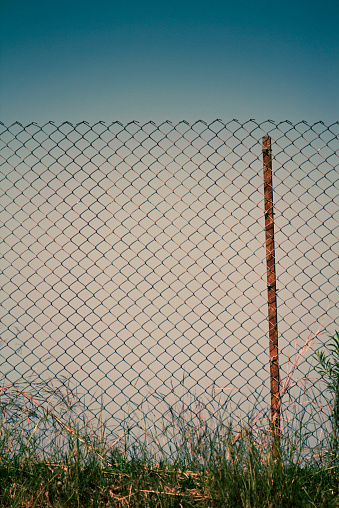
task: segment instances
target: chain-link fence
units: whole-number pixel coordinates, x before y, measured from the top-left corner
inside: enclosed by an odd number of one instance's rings
[[[225,395],[229,404],[246,413],[259,396],[269,400],[269,368],[262,137],[268,135],[272,138],[279,348],[281,379],[285,379],[296,352],[320,326],[325,333],[315,339],[294,376],[300,379],[308,373],[314,351],[338,326],[338,174],[339,122],[331,125],[266,121],[262,123],[217,120],[211,123],[132,123],[60,124],[0,125],[2,268],[2,384],[37,378],[45,382],[65,379],[81,388],[93,417],[100,411],[100,403],[113,422],[120,422],[145,400],[155,420],[164,414],[164,401],[170,405],[173,398]]]

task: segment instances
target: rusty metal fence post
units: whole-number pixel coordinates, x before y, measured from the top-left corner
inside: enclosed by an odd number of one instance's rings
[[[269,327],[269,345],[270,367],[270,383],[271,405],[271,419],[274,435],[273,452],[275,453],[280,443],[280,384],[278,346],[277,316],[276,281],[275,258],[274,231],[273,195],[272,172],[271,138],[268,136],[263,136],[263,161],[264,183],[264,198],[265,220],[266,244],[267,282],[268,317]]]

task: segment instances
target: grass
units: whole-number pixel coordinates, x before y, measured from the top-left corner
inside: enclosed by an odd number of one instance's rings
[[[177,404],[164,409],[164,419],[152,427],[145,428],[141,417],[132,431],[129,427],[112,441],[105,423],[99,420],[96,429],[77,408],[69,394],[64,395],[49,388],[46,393],[55,400],[48,407],[40,400],[42,387],[35,387],[35,392],[11,387],[3,387],[0,409],[1,422],[0,477],[0,507],[61,507],[254,507],[339,507],[339,462],[331,452],[330,435],[307,457],[308,451],[303,431],[308,424],[295,418],[290,424],[285,426],[278,458],[272,457],[272,433],[265,414],[252,411],[240,425],[236,425],[235,415],[228,413],[227,405],[219,404],[217,411],[212,400],[209,404],[196,400],[185,403],[179,400]]]
[[[320,390],[316,395],[314,384],[307,390],[303,387],[304,398],[298,402],[292,392],[298,385],[292,378],[305,350],[310,345],[306,342],[304,348],[298,352],[280,392],[289,401],[281,406],[282,433],[280,445],[275,444],[268,409],[260,410],[259,400],[244,420],[232,410],[228,400],[221,401],[213,392],[207,402],[197,398],[185,401],[180,397],[169,407],[163,399],[163,418],[153,421],[148,408],[139,407],[139,414],[131,414],[120,434],[114,436],[101,417],[93,424],[68,386],[53,388],[52,383],[0,386],[0,508],[95,507],[163,507],[250,508],[339,507],[339,458],[337,442],[336,398],[334,405],[323,399],[324,393]],[[321,375],[334,372],[334,363],[325,363],[325,355],[317,356],[320,366],[328,368]],[[309,439],[315,431],[319,440],[311,445]],[[330,418],[324,414],[324,403],[329,406]],[[330,390],[336,394],[336,385],[329,385]]]
[[[328,389],[333,395],[333,405],[331,417],[332,429],[332,448],[334,453],[338,452],[339,444],[339,334],[337,330],[336,334],[330,337],[331,341],[327,346],[327,352],[319,351],[316,354],[316,359],[318,363],[316,370],[320,376],[324,379]]]

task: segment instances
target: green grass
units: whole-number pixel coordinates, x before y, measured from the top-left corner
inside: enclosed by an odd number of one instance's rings
[[[272,454],[272,433],[264,412],[253,411],[241,422],[225,403],[217,405],[215,398],[208,403],[196,400],[185,403],[180,400],[170,407],[164,407],[162,420],[146,425],[145,414],[131,420],[130,429],[126,426],[119,436],[113,437],[105,423],[99,419],[96,428],[76,406],[68,393],[62,395],[60,391],[38,387],[32,390],[10,386],[1,388],[0,414],[0,507],[36,507],[178,507],[231,507],[271,507],[339,507],[339,456],[333,453],[333,443],[325,425],[322,432],[323,438],[316,447],[309,448],[305,429],[309,428],[310,419],[316,419],[318,413],[305,412],[302,419],[296,417],[284,422],[284,431],[277,459]]]

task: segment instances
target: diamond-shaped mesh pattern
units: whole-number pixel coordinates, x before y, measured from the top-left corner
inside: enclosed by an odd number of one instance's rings
[[[42,380],[67,377],[93,397],[88,409],[97,415],[102,395],[106,412],[117,420],[146,399],[150,407],[161,415],[160,398],[170,401],[172,390],[179,396],[224,392],[235,405],[247,411],[250,399],[269,394],[269,372],[262,145],[262,136],[269,135],[272,139],[279,347],[282,380],[299,337],[299,346],[321,321],[326,332],[333,333],[338,322],[338,137],[339,125],[262,122],[216,122],[144,124],[82,124],[0,125],[2,263],[2,373],[7,383],[38,376]]]

